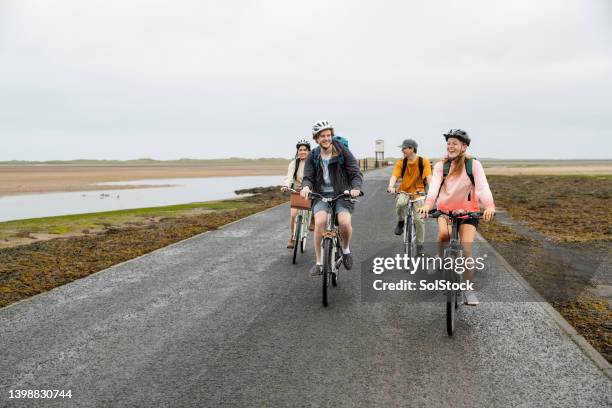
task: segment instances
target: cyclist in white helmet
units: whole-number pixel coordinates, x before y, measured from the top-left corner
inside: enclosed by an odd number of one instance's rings
[[[353,198],[359,196],[362,184],[362,175],[357,161],[348,148],[341,141],[333,140],[334,130],[331,124],[327,120],[317,122],[313,127],[312,131],[313,137],[319,146],[311,151],[306,161],[302,186],[301,194],[305,199],[311,190],[324,196],[334,197],[348,190]],[[352,268],[353,260],[349,247],[352,234],[351,216],[354,208],[353,203],[342,200],[338,200],[336,208],[338,222],[342,239],[342,256],[344,265],[348,271]],[[314,199],[312,209],[315,220],[314,245],[316,257],[316,262],[310,270],[312,276],[321,275],[321,241],[326,221],[328,208],[325,202]]]
[[[297,150],[295,155],[295,159],[290,162],[282,190],[286,191],[290,188],[297,190],[302,189],[302,182],[304,171],[305,162],[311,149],[310,142],[304,139],[302,139],[297,142],[296,147]],[[294,225],[298,210],[297,208],[291,208],[290,217],[290,230],[291,234],[287,244],[287,248],[293,249],[295,245],[294,234]]]

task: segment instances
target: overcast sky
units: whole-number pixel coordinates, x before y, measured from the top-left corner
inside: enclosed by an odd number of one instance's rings
[[[408,136],[416,139],[424,156],[441,156],[444,146],[442,133],[452,127],[467,129],[473,139],[472,154],[478,157],[517,158],[612,158],[612,0],[394,1],[182,0],[166,1],[144,0],[0,0],[0,160],[92,159],[262,157],[289,157],[298,138],[310,138],[311,124],[322,118],[333,122],[337,133],[347,137],[357,156],[372,155],[375,139],[384,138],[388,155],[397,155],[397,145]]]

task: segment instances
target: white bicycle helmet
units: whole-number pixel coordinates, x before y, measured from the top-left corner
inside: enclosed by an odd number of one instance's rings
[[[312,132],[313,138],[317,138],[316,137],[317,134],[324,130],[331,129],[333,130],[333,127],[329,121],[325,120],[322,120],[317,122],[313,125]]]
[[[309,151],[311,148],[310,142],[309,141],[304,139],[300,139],[296,144],[296,149],[299,149],[300,146],[304,146],[308,148]]]

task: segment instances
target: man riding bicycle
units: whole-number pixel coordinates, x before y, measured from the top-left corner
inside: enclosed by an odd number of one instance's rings
[[[398,217],[398,221],[394,233],[400,236],[404,230],[404,222],[408,200],[418,198],[413,195],[419,192],[425,192],[425,188],[431,180],[431,167],[429,159],[417,156],[418,144],[412,139],[405,139],[400,147],[404,156],[404,158],[397,161],[389,181],[387,192],[392,193],[404,192],[409,194],[397,194],[396,211]],[[425,228],[424,221],[421,217],[417,215],[418,209],[422,207],[424,198],[413,201],[413,216],[416,232],[417,253],[422,255],[425,238]],[[398,189],[395,187],[398,179],[402,179]]]
[[[344,144],[334,139],[334,129],[327,120],[316,122],[312,130],[313,139],[320,145],[311,151],[305,163],[301,194],[306,199],[311,191],[318,193],[326,197],[334,197],[349,189],[351,197],[359,197],[363,179],[357,160]],[[350,248],[352,232],[351,215],[354,209],[354,204],[344,200],[339,200],[336,205],[337,218],[342,240],[342,261],[347,270],[352,269],[353,261]],[[315,221],[314,242],[316,261],[310,271],[311,276],[317,276],[321,274],[321,249],[322,233],[324,229],[329,209],[325,202],[314,199],[312,209]]]

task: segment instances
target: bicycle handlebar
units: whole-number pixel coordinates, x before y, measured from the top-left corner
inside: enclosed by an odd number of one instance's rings
[[[313,192],[309,192],[309,197],[315,197],[325,202],[334,202],[341,198],[343,198],[352,200],[356,199],[350,195],[350,191],[349,190],[345,190],[344,192],[333,198],[327,198],[322,195],[318,193]],[[360,196],[364,196],[364,192],[360,190],[359,195]]]
[[[394,193],[390,193],[394,196],[402,195],[406,195],[410,201],[414,202],[419,201],[426,197],[427,193],[419,191],[412,193],[410,193],[402,191],[397,191]],[[412,197],[417,196],[416,199]]]
[[[452,219],[468,218],[475,219],[479,219],[483,216],[483,212],[445,212],[437,209],[433,209],[428,212],[432,218],[437,218],[444,215]]]

